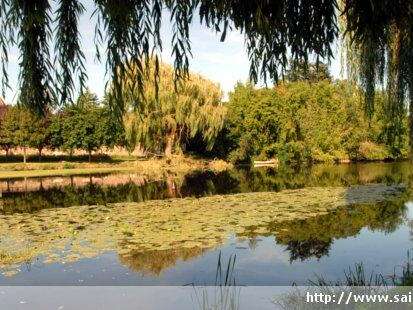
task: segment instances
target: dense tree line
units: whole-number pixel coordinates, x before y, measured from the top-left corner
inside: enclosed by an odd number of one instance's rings
[[[208,148],[212,148],[215,140],[222,128],[225,120],[226,110],[221,100],[222,94],[220,86],[196,74],[190,73],[184,81],[175,84],[173,67],[166,64],[161,64],[159,70],[159,88],[155,89],[154,83],[146,83],[144,89],[144,100],[135,102],[133,94],[139,92],[139,86],[136,82],[138,76],[132,75],[133,79],[125,79],[124,111],[121,115],[114,113],[115,107],[111,106],[110,99],[114,94],[114,84],[106,94],[102,102],[99,102],[97,96],[86,90],[75,102],[54,113],[48,112],[45,116],[41,116],[20,105],[7,107],[0,111],[0,145],[8,155],[10,148],[22,148],[25,162],[27,148],[37,148],[40,157],[44,148],[64,151],[71,154],[76,150],[82,150],[87,152],[90,160],[92,152],[100,150],[102,147],[111,148],[116,145],[124,147],[131,153],[138,147],[145,150],[149,154],[163,155],[167,156],[184,151],[187,141],[196,135],[200,135]],[[137,66],[131,65],[130,69],[132,73],[140,70]],[[153,69],[156,62],[151,62]],[[149,81],[153,77],[148,75]]]
[[[20,106],[13,107],[0,111],[0,146],[8,153],[11,148],[21,147],[26,161],[26,148],[36,148],[40,156],[45,148],[62,150],[71,154],[76,150],[83,150],[90,155],[104,147],[110,148],[116,145],[125,147],[131,153],[137,146],[149,153],[168,156],[174,153],[189,152],[227,159],[235,163],[250,163],[254,160],[277,158],[286,163],[337,162],[355,160],[383,160],[405,158],[408,152],[407,108],[401,123],[394,127],[387,92],[378,92],[375,98],[375,111],[372,116],[365,113],[363,92],[351,81],[333,81],[325,65],[309,65],[298,62],[291,65],[285,76],[285,81],[273,87],[256,88],[252,83],[238,83],[230,94],[228,103],[222,103],[220,87],[199,75],[190,73],[186,80],[175,85],[173,67],[159,63],[159,89],[155,90],[154,83],[144,83],[144,101],[134,101],[132,93],[140,91],[135,79],[125,79],[124,110],[120,118],[114,116],[110,104],[111,90],[106,95],[103,102],[99,102],[96,96],[87,91],[80,96],[76,102],[57,112],[41,117]],[[139,69],[131,65],[132,72]]]
[[[33,113],[28,109],[18,105],[5,107],[1,114],[0,127],[0,146],[5,150],[7,155],[12,148],[23,148],[24,162],[26,162],[26,152],[27,148],[33,148],[38,150],[39,157],[44,149],[62,150],[72,154],[74,150],[83,150],[87,152],[90,160],[92,152],[104,147],[110,148],[122,141],[123,133],[122,128],[117,121],[112,115],[108,107],[99,103],[97,97],[87,90],[84,94],[80,95],[76,103],[54,113],[48,113],[44,116],[39,116]]]
[[[391,106],[387,92],[377,92],[375,99],[375,110],[373,115],[366,114],[363,92],[354,82],[342,80],[333,81],[325,65],[316,66],[312,65],[308,66],[303,63],[294,63],[287,72],[285,81],[273,87],[256,88],[250,83],[238,83],[231,93],[227,105],[227,114],[224,127],[218,136],[212,152],[204,151],[204,154],[226,158],[236,163],[249,163],[254,160],[277,158],[286,163],[333,162],[369,160],[392,160],[406,157],[408,152],[408,132],[407,109],[404,110],[404,116],[396,127],[392,120]],[[202,149],[202,143],[195,138],[187,149],[195,151]]]

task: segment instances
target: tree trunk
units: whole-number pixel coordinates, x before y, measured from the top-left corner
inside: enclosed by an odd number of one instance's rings
[[[41,162],[42,152],[42,148],[40,148],[39,147],[38,152],[39,160],[38,158],[39,162]]]
[[[88,153],[88,158],[90,164],[91,162],[91,156],[92,158],[91,154],[91,150],[89,150]]]
[[[168,198],[176,198],[177,196],[178,191],[177,188],[175,181],[175,178],[171,177],[168,177],[166,181],[167,185],[168,193]]]
[[[23,161],[25,165],[27,161],[27,159],[26,156],[27,158],[26,153],[26,147],[23,147]]]
[[[176,131],[177,130],[173,129],[166,135],[166,139],[165,150],[164,154],[168,157],[172,155],[174,143],[175,141]]]

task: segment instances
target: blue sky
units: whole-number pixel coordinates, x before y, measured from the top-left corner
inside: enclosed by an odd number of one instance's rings
[[[249,65],[248,58],[245,52],[243,36],[237,32],[231,32],[228,34],[225,42],[220,42],[220,37],[211,30],[205,27],[200,25],[198,17],[196,17],[190,29],[191,35],[191,42],[193,58],[190,63],[190,70],[199,73],[212,80],[219,83],[225,94],[232,90],[237,81],[247,81]],[[105,74],[105,64],[96,62],[95,57],[94,34],[94,21],[90,18],[92,11],[89,0],[85,2],[87,11],[80,19],[80,28],[82,39],[82,45],[86,58],[86,67],[89,78],[87,86],[101,98],[104,91],[104,86],[108,78]],[[19,58],[17,49],[12,49],[10,53],[10,60],[8,70],[11,82],[12,90],[7,92],[6,97],[6,102],[16,102],[18,86],[17,80],[19,69]],[[168,16],[165,16],[163,21],[162,30],[163,50],[161,55],[164,62],[173,63],[171,55],[170,43],[172,31]],[[338,78],[340,74],[339,52],[335,50],[336,59],[332,60],[331,66],[330,70],[334,77]]]

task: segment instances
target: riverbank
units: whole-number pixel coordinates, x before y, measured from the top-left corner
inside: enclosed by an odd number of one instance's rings
[[[137,159],[132,157],[107,157],[103,160],[92,162],[85,162],[80,157],[78,161],[54,161],[50,160],[47,162],[11,163],[0,163],[0,179],[35,177],[58,176],[94,174],[101,174],[119,172],[133,172],[149,178],[160,178],[166,175],[178,175],[197,170],[205,170],[220,171],[231,168],[233,165],[221,160],[208,160],[184,156],[174,156],[169,158],[148,159],[146,158]]]

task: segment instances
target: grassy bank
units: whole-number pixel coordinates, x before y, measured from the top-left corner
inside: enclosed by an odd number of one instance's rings
[[[179,156],[174,156],[170,158],[149,159],[143,158],[139,159],[124,156],[126,157],[107,157],[98,159],[93,162],[85,161],[83,157],[73,158],[70,162],[64,161],[55,161],[53,157],[46,162],[38,162],[18,163],[14,162],[0,163],[0,179],[33,177],[59,176],[89,174],[100,174],[118,172],[127,172],[136,173],[153,178],[161,177],[167,174],[178,174],[187,173],[194,170],[211,170],[218,171],[230,168],[232,165],[220,160],[206,160],[189,157]]]

